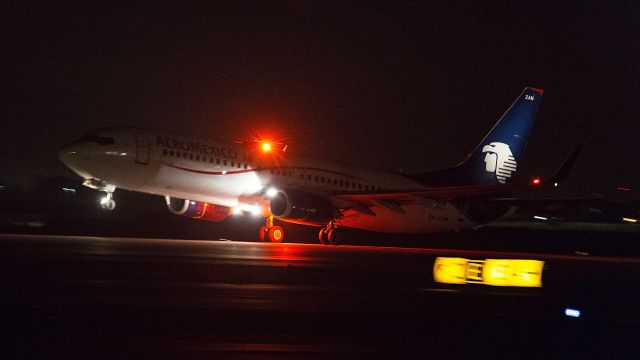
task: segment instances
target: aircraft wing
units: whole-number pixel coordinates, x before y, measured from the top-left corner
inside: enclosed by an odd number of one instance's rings
[[[401,205],[415,204],[432,205],[434,201],[445,200],[451,200],[462,196],[485,195],[493,194],[497,196],[503,194],[508,193],[516,189],[521,189],[532,185],[526,183],[517,183],[513,184],[485,185],[442,187],[438,187],[415,190],[408,190],[377,193],[336,193],[329,196],[345,204],[344,207],[350,207],[357,211],[368,214],[374,214],[369,208],[375,206],[381,206],[397,212],[403,213]]]

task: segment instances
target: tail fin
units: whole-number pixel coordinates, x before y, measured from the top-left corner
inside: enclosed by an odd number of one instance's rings
[[[435,172],[414,175],[413,178],[424,183],[437,183],[441,184],[448,183],[470,185],[488,185],[508,183],[521,164],[524,153],[533,125],[539,105],[542,99],[543,90],[527,87],[518,97],[503,115],[492,129],[466,160],[456,167]]]
[[[483,140],[461,165],[460,170],[468,183],[480,185],[503,184],[508,182],[521,164],[529,137],[534,123],[537,111],[543,95],[543,90],[527,87],[518,97]]]

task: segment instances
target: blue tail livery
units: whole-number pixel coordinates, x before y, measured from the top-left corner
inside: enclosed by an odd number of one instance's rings
[[[521,165],[526,146],[536,117],[537,111],[543,95],[543,90],[530,87],[526,87],[492,129],[469,156],[462,163],[455,167],[434,172],[419,174],[412,176],[417,180],[429,185],[438,185],[444,183],[462,185],[494,185],[508,183]]]

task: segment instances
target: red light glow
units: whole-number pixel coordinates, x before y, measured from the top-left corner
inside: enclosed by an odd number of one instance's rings
[[[268,142],[263,142],[261,146],[262,150],[262,151],[267,152],[271,151],[272,147],[270,143]]]
[[[539,178],[533,178],[531,183],[534,185],[540,185],[541,183],[541,179]]]

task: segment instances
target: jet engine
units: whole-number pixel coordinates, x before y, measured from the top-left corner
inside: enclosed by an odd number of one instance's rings
[[[296,223],[315,225],[325,225],[337,216],[337,211],[328,199],[317,195],[301,191],[286,191],[278,190],[276,194],[271,197],[270,206],[270,210],[274,217]]]
[[[230,208],[222,206],[207,203],[168,197],[170,196],[165,196],[165,198],[169,211],[174,214],[196,219],[198,219],[213,222],[220,222],[227,218],[230,212]]]

